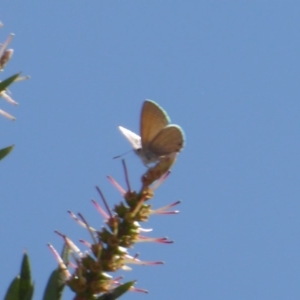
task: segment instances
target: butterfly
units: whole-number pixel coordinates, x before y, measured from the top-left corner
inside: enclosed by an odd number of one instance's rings
[[[180,126],[172,124],[170,124],[170,120],[167,114],[156,102],[149,100],[145,100],[142,106],[140,124],[140,136],[129,130],[119,125],[119,129],[131,144],[135,152],[141,159],[146,166],[152,163],[159,161],[161,157],[167,156],[173,153],[179,152],[184,147],[184,133]]]

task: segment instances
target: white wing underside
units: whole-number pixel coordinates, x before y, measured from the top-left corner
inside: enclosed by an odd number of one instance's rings
[[[158,157],[153,154],[148,152],[147,154],[145,151],[146,150],[142,148],[141,137],[133,132],[121,126],[119,126],[119,129],[126,138],[129,141],[133,148],[135,153],[138,155],[146,166],[153,163],[157,162],[159,159],[159,157]]]
[[[135,150],[140,149],[142,148],[141,141],[141,137],[133,132],[121,126],[119,126],[119,128],[122,133],[130,143],[134,149]]]

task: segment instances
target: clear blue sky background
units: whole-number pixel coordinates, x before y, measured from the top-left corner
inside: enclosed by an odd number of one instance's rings
[[[106,175],[111,175],[125,187],[121,161],[111,158],[131,148],[116,127],[121,125],[138,133],[140,107],[144,99],[155,99],[169,114],[174,122],[185,130],[187,143],[170,177],[157,191],[153,203],[155,209],[181,198],[180,214],[175,216],[155,216],[144,227],[155,228],[150,236],[167,236],[176,242],[172,245],[142,244],[132,251],[145,260],[163,260],[167,264],[156,267],[134,267],[133,271],[125,274],[125,280],[138,279],[137,287],[149,289],[150,295],[130,293],[123,299],[182,299],[231,300],[300,299],[300,138],[300,90],[300,2],[294,1],[33,1],[1,1],[1,20],[5,26],[0,32],[2,42],[12,32],[16,34],[12,44],[15,52],[1,79],[20,71],[31,76],[31,80],[15,84],[11,89],[14,99],[21,104],[16,108],[1,101],[0,106],[17,117],[16,123],[0,117],[1,131],[0,147],[16,144],[12,154],[0,163],[1,187],[0,233],[1,237],[1,274],[0,299],[13,277],[18,273],[23,250],[27,249],[31,259],[36,290],[35,299],[40,299],[50,272],[55,268],[56,262],[46,246],[49,241],[60,250],[63,241],[52,231],[57,228],[75,241],[89,238],[87,233],[68,217],[66,210],[83,213],[93,226],[100,228],[103,221],[90,202],[90,198],[99,198],[94,188],[96,184],[100,185],[111,207],[122,198],[106,179]],[[145,168],[132,152],[125,156],[134,189],[140,189],[139,179]],[[66,293],[64,299],[71,299],[71,293]]]

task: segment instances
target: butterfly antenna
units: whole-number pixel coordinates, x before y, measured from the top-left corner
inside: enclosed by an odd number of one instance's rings
[[[121,157],[127,154],[133,150],[130,150],[120,155],[113,157],[113,159],[116,159]]]

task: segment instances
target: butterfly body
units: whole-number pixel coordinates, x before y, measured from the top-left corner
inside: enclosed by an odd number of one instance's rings
[[[132,145],[136,154],[140,157],[144,164],[147,165],[159,161],[161,157],[164,157],[173,153],[178,152],[182,149],[184,142],[184,135],[182,129],[178,125],[170,124],[170,119],[164,110],[156,103],[150,100],[146,100],[143,104],[141,113],[140,130],[141,137],[133,132],[121,126],[118,127]]]

